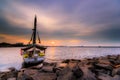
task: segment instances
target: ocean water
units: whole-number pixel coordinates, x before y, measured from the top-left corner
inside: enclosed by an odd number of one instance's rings
[[[111,55],[116,55],[120,54],[120,48],[90,48],[74,47],[48,47],[46,50],[46,54],[45,59],[46,57],[45,61],[50,62],[58,62],[65,59],[78,59],[89,58],[102,56]],[[21,57],[20,52],[20,48],[0,48],[0,71],[4,71],[6,70],[10,67],[15,67],[16,69],[20,69],[21,67],[21,65],[23,61],[22,55]]]

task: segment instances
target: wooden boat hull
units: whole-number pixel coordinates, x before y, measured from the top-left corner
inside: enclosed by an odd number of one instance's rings
[[[44,59],[45,58],[37,58],[39,59],[31,58],[33,59],[28,58],[27,61],[25,58],[24,61],[22,64],[22,68],[25,68],[37,65],[41,63],[43,63]]]

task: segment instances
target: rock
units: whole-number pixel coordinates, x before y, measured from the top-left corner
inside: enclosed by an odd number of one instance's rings
[[[15,71],[17,70],[13,67],[7,68],[11,71]]]
[[[6,80],[16,80],[16,78],[9,78]]]
[[[35,80],[56,80],[56,74],[54,73],[48,73],[40,72],[34,75],[32,75],[32,78]]]
[[[41,69],[43,66],[43,64],[38,64],[40,65],[29,67],[32,69]]]
[[[61,70],[57,70],[56,72],[57,78],[57,80],[76,80],[73,74],[73,73],[69,67],[66,67]]]
[[[94,65],[95,69],[104,69],[106,72],[107,73],[110,75],[112,75],[113,67],[110,65],[98,63],[99,64],[96,64]]]
[[[67,74],[67,73],[72,71],[71,70],[69,67],[66,67],[60,70],[57,70],[56,73],[57,76],[63,76]]]
[[[7,80],[9,78],[17,78],[18,71],[14,68],[9,68],[9,72],[1,72],[0,75],[0,80]]]
[[[22,71],[18,73],[18,77],[17,80],[33,80],[33,78],[29,75],[31,74],[28,74],[30,73],[33,74],[29,71],[29,73],[26,73],[28,72],[24,72],[27,70],[22,70]]]
[[[6,73],[1,73],[0,76],[0,80],[7,80],[7,78]]]
[[[107,59],[99,59],[99,63],[104,64],[110,65],[111,64],[109,60]]]
[[[116,75],[120,75],[120,68],[117,68],[113,70],[112,74],[113,76]]]
[[[120,80],[120,75],[115,75],[112,80]]]
[[[53,72],[53,66],[44,66],[42,69],[42,71],[47,72]]]
[[[73,76],[72,72],[70,72],[62,76],[57,77],[57,80],[75,80],[77,79]]]
[[[68,64],[68,66],[71,70],[79,63],[75,61],[70,61]]]
[[[104,73],[100,74],[98,77],[98,80],[114,80],[112,77],[106,74],[102,74]]]
[[[8,68],[12,71],[7,74],[9,77],[17,77],[18,73],[18,71],[14,68]]]
[[[58,63],[56,66],[56,68],[63,68],[67,67],[68,64],[66,63]]]
[[[108,54],[107,59],[114,59],[114,60],[118,57],[114,55],[109,55]]]
[[[61,70],[69,65],[66,63],[56,63],[58,64],[54,67],[53,68],[53,72],[56,72],[57,70]]]
[[[70,61],[71,60],[67,59],[63,61],[61,62],[63,63],[69,63]]]
[[[56,63],[53,63],[43,62],[43,66],[56,66]]]
[[[17,80],[22,80],[22,78],[24,74],[24,70],[21,70],[18,74]]]
[[[56,74],[51,72],[47,72],[36,70],[38,69],[32,69],[28,68],[26,69],[22,69],[21,72],[17,73],[20,74],[18,76],[18,80],[25,80],[23,79],[30,80],[55,80],[56,76]]]
[[[87,65],[83,66],[85,67],[81,67],[82,72],[83,70],[83,76],[78,80],[97,80],[97,78],[96,78],[94,73],[93,73],[89,70],[89,66]]]
[[[23,76],[17,78],[17,80],[33,80],[33,78],[25,74],[21,75]]]
[[[120,69],[119,72],[118,70],[116,74],[119,75],[120,75]]]
[[[82,77],[84,73],[83,72],[79,67],[77,64],[73,69],[72,71],[74,76],[77,78],[81,78]]]

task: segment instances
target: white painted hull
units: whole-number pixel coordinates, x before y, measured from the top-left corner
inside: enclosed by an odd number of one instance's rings
[[[44,61],[45,58],[43,57],[39,57],[35,58],[24,58],[24,62],[27,63],[36,63]]]

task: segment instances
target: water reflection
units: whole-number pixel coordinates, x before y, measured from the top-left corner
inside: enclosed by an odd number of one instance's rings
[[[108,55],[115,55],[120,54],[120,48],[88,48],[72,47],[48,47],[46,50],[45,56],[46,60],[44,61],[51,62],[58,62],[64,59],[80,59],[88,57],[90,58],[92,57],[96,57]],[[0,48],[0,71],[7,68],[12,67],[16,67],[14,68],[20,69],[21,67],[21,65],[23,60],[21,55],[20,54],[20,48]]]
[[[45,55],[46,59],[47,60],[55,60],[55,58],[56,48],[54,47],[50,48],[47,48],[46,53],[46,57]]]

